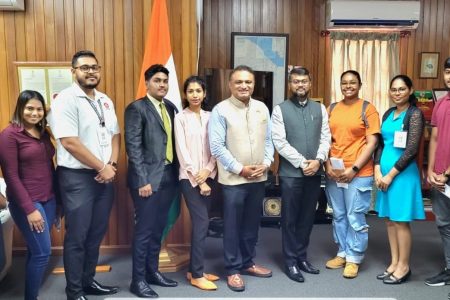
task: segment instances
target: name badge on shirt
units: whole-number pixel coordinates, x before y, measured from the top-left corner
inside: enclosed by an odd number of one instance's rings
[[[394,136],[394,147],[399,148],[406,148],[407,136],[407,131],[395,131]]]
[[[111,141],[111,137],[106,127],[103,126],[99,128],[98,127],[97,132],[98,138],[100,146],[105,147],[109,146]]]

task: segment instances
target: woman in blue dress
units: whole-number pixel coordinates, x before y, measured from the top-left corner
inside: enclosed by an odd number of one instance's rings
[[[410,221],[425,218],[421,188],[421,181],[417,164],[415,160],[419,147],[424,127],[424,118],[422,112],[415,105],[417,100],[413,93],[413,87],[411,79],[404,75],[397,75],[391,80],[389,94],[395,106],[384,113],[381,129],[382,138],[375,154],[375,182],[379,190],[377,194],[376,208],[379,217],[385,218],[386,222],[391,255],[391,262],[383,273],[377,275],[377,279],[383,280],[385,284],[398,284],[408,280],[411,274],[409,263],[411,244],[411,236]]]

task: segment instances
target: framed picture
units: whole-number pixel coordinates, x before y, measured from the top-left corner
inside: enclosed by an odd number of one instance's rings
[[[438,78],[439,57],[439,53],[437,52],[421,52],[420,57],[420,72],[419,77],[422,78]]]
[[[289,41],[288,34],[256,33],[231,32],[231,68],[241,65],[246,65],[257,71],[268,71],[273,72],[273,107],[285,100],[286,96],[286,82]]]
[[[449,93],[449,90],[444,88],[435,88],[433,89],[432,90],[433,94],[433,98],[434,102],[438,102],[437,101],[448,93]]]
[[[52,100],[55,99],[59,92],[71,85],[73,81],[73,77],[71,71],[71,62],[14,62],[17,68],[17,73],[19,84],[19,88],[20,92],[24,90],[34,90],[39,92],[45,99],[47,105],[50,105]]]
[[[414,93],[418,101],[417,102],[417,107],[422,110],[425,120],[430,121],[432,116],[432,113],[434,106],[433,94],[431,90],[415,90]]]

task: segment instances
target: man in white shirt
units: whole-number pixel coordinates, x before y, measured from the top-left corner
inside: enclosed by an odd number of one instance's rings
[[[48,118],[53,134],[57,140],[57,171],[65,218],[64,261],[67,299],[85,300],[85,294],[98,295],[105,295],[117,293],[119,287],[102,285],[94,280],[95,270],[99,254],[99,247],[108,227],[108,221],[114,197],[113,182],[116,175],[120,143],[120,132],[112,101],[108,96],[96,90],[101,78],[100,72],[101,68],[93,52],[84,50],[74,54],[72,61],[72,73],[74,77],[74,82],[72,86],[60,92],[51,105],[51,111]]]

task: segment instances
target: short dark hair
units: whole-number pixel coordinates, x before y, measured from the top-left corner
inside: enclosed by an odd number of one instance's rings
[[[245,65],[239,65],[232,70],[229,75],[229,80],[231,80],[232,76],[235,72],[242,71],[246,71],[250,73],[254,76],[255,76],[254,70],[250,67]]]
[[[355,76],[359,82],[360,86],[362,83],[361,77],[360,75],[357,71],[353,70],[346,70],[348,71],[344,71],[341,75],[340,79],[342,82],[342,78],[347,74],[351,74]]]
[[[449,57],[445,60],[444,65],[444,69],[450,68],[450,57]]]
[[[95,52],[93,52],[89,50],[80,50],[73,55],[72,60],[72,68],[75,68],[78,60],[81,57],[91,57],[95,59],[98,64],[98,61],[94,53]]]
[[[401,74],[399,75],[394,76],[390,82],[390,87],[392,87],[393,82],[398,79],[402,80],[408,88],[409,89],[411,90],[413,87],[413,83],[411,79],[406,75]],[[413,92],[409,97],[408,101],[409,101],[410,104],[415,106],[418,100]]]
[[[44,115],[42,120],[36,125],[41,131],[45,130],[46,126],[46,118],[47,114],[45,101],[43,97],[39,92],[32,90],[24,90],[19,94],[16,105],[15,110],[12,117],[11,123],[21,127],[25,126],[24,125],[24,120],[23,116],[25,107],[30,100],[35,99],[41,102],[44,111]]]
[[[297,68],[293,68],[289,74],[288,79],[290,82],[291,80],[291,75],[299,75],[301,76],[306,75],[310,78],[308,79],[311,80],[311,76],[309,70],[307,68],[303,67],[295,67]]]
[[[153,64],[146,70],[144,74],[145,80],[146,81],[150,80],[155,74],[161,72],[169,76],[169,71],[167,68],[160,64]]]
[[[201,87],[204,92],[206,92],[206,84],[205,80],[201,77],[196,75],[192,75],[185,80],[183,87],[184,94],[186,95],[189,84],[194,83],[198,83]],[[183,108],[188,107],[189,104],[187,100],[185,98],[183,101]],[[202,104],[202,108],[204,104],[204,102],[203,101]]]

